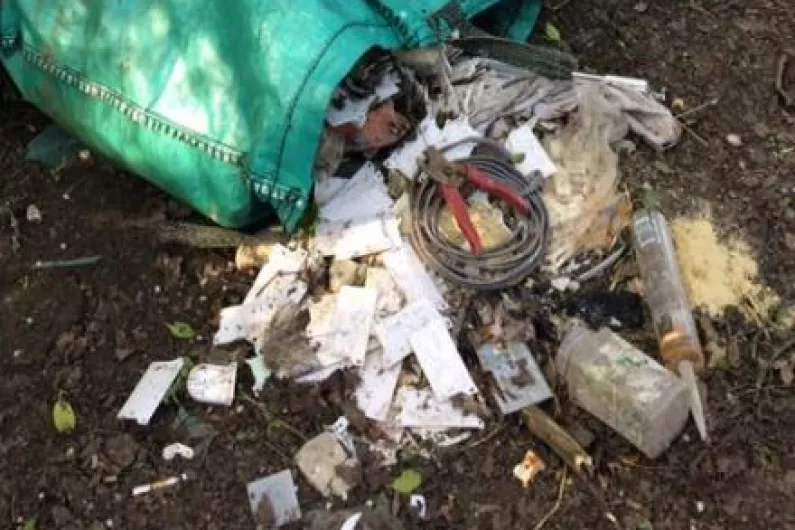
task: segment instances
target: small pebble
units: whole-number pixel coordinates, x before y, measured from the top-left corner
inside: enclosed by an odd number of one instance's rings
[[[35,320],[31,317],[27,317],[25,320],[28,325],[32,325],[34,321]]]
[[[14,358],[17,358],[21,356],[23,352],[23,350],[21,349],[16,349],[18,350],[14,350],[13,355]]]
[[[67,244],[65,243],[61,243],[60,245],[60,249],[63,251],[67,249]]]
[[[729,144],[734,147],[741,147],[743,144],[741,137],[737,134],[730,134],[728,135],[727,135],[726,139]]]
[[[639,13],[644,13],[646,12],[648,8],[648,4],[644,2],[639,2],[634,6],[634,10]]]
[[[42,221],[42,216],[41,212],[37,206],[33,204],[29,204],[26,210],[26,217],[29,222],[38,223]]]
[[[699,513],[703,513],[705,509],[705,505],[704,502],[701,501],[697,501],[696,504],[696,508],[698,512]]]

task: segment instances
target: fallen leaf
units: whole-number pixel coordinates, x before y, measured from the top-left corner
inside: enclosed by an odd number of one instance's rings
[[[422,483],[422,476],[418,471],[411,469],[407,469],[397,478],[392,482],[392,488],[397,492],[406,495],[413,493]]]
[[[647,519],[642,519],[637,522],[637,530],[654,530],[652,523]]]
[[[22,530],[36,530],[37,526],[36,525],[36,519],[35,517],[27,520],[22,528]]]
[[[561,41],[561,34],[559,30],[556,26],[551,23],[547,22],[545,28],[545,32],[546,38],[550,41],[557,42]]]
[[[197,334],[190,324],[183,322],[176,322],[167,325],[168,328],[173,336],[178,339],[185,340],[189,340],[195,338]]]
[[[76,425],[76,417],[73,409],[69,403],[60,396],[53,406],[53,424],[58,433],[67,433],[73,431]]]

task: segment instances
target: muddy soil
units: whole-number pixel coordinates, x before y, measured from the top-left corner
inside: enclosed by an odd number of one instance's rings
[[[24,161],[25,145],[48,120],[10,95],[5,86],[0,106],[0,462],[0,528],[16,528],[35,517],[38,529],[126,528],[244,529],[254,527],[244,485],[253,479],[289,467],[299,446],[343,413],[345,383],[338,377],[312,388],[271,381],[257,401],[245,399],[251,380],[241,375],[236,402],[232,408],[207,408],[180,397],[161,406],[148,428],[119,423],[115,416],[149,362],[184,355],[197,361],[209,355],[236,355],[207,352],[220,307],[240,301],[252,276],[234,271],[229,252],[157,246],[150,234],[129,221],[160,218],[185,219],[192,214],[146,183],[92,156],[54,172]],[[795,14],[788,0],[640,2],[624,0],[555,1],[543,16],[561,30],[565,44],[589,70],[645,77],[691,109],[717,97],[720,103],[686,118],[690,130],[677,148],[660,156],[643,147],[621,159],[625,181],[632,189],[653,188],[671,213],[690,211],[709,200],[724,234],[740,233],[750,242],[761,266],[762,280],[790,304],[795,297],[795,119],[782,111],[773,88],[778,53],[795,47]],[[565,477],[558,507],[543,528],[668,529],[795,528],[795,393],[771,370],[758,386],[760,363],[786,341],[787,334],[730,315],[713,323],[720,334],[738,347],[732,365],[706,375],[712,436],[710,445],[701,444],[692,425],[659,460],[646,461],[627,443],[564,401],[549,410],[567,424],[578,422],[596,436],[590,448],[597,466],[592,477]],[[363,482],[345,506],[353,507],[388,491],[387,484],[404,466],[422,470],[430,521],[412,522],[401,499],[394,504],[407,527],[477,529],[533,528],[557,505],[563,464],[521,426],[517,418],[490,421],[483,434],[460,446],[442,450],[430,461],[406,455],[393,470],[365,467]],[[185,437],[173,422],[181,411],[213,428],[204,453],[190,462],[163,462],[162,446]],[[526,490],[511,474],[512,468],[531,447],[547,462],[547,470]],[[71,436],[54,433],[50,407],[61,394],[76,409],[77,429]],[[131,487],[185,472],[189,480],[159,493],[131,498]],[[31,270],[36,261],[101,255],[101,262],[86,267]],[[298,495],[304,511],[325,507],[325,501],[300,477]],[[165,324],[188,321],[199,333],[191,342],[174,339]],[[42,222],[28,222],[25,209],[34,203],[42,213]],[[726,141],[729,133],[741,136],[739,148]]]

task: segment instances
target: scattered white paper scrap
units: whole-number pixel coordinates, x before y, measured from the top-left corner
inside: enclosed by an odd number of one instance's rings
[[[307,291],[307,284],[296,279],[296,274],[277,275],[258,296],[249,302],[242,305],[228,307],[221,310],[219,329],[214,338],[214,344],[226,344],[240,340],[245,339],[252,343],[258,353],[265,331],[270,324],[274,316],[279,309],[290,304],[299,304],[305,296]]]
[[[394,364],[390,367],[386,367],[381,348],[368,352],[364,365],[360,373],[361,382],[355,392],[355,397],[359,408],[368,418],[378,421],[383,421],[387,419],[394,395],[401,369],[401,364]]]
[[[411,353],[412,349],[410,340],[412,335],[426,326],[433,320],[439,320],[444,327],[444,318],[428,300],[420,299],[409,304],[396,314],[377,323],[375,327],[375,334],[384,351],[383,358],[384,366],[390,367],[398,364]]]
[[[194,400],[207,404],[228,406],[232,404],[234,398],[237,363],[233,362],[227,365],[199,364],[192,369],[187,378],[186,387],[189,394]]]
[[[405,242],[400,248],[383,254],[384,264],[398,286],[403,292],[408,302],[413,302],[424,298],[429,300],[439,311],[447,310],[447,304],[439,289],[420,261],[410,244]]]
[[[352,123],[361,127],[365,125],[370,108],[375,104],[382,102],[390,98],[399,92],[398,82],[399,78],[396,72],[389,72],[383,76],[379,85],[375,87],[375,93],[366,97],[353,99],[349,96],[345,96],[341,107],[330,106],[326,114],[326,120],[330,126],[334,127],[348,123]]]
[[[147,425],[155,411],[168,391],[171,385],[178,375],[184,364],[184,358],[179,358],[172,361],[151,363],[147,370],[142,377],[118,414],[117,418],[134,420],[140,425]]]
[[[482,429],[484,425],[483,421],[475,415],[469,414],[455,407],[450,400],[441,401],[434,396],[430,389],[418,389],[411,387],[401,387],[395,400],[400,409],[398,416],[398,422],[402,427],[413,428],[423,428],[446,429],[455,428]]]
[[[408,178],[412,179],[417,175],[419,159],[430,145],[439,145],[441,136],[441,131],[438,126],[434,117],[429,114],[418,126],[418,131],[416,139],[406,142],[389,156],[384,163],[385,167],[390,169],[399,171]]]
[[[167,461],[171,461],[177,456],[189,460],[193,458],[195,454],[194,450],[189,446],[179,443],[173,443],[163,448],[162,455],[163,459]]]
[[[365,286],[376,290],[378,294],[376,312],[378,317],[382,318],[393,314],[399,311],[404,303],[404,299],[397,285],[389,272],[385,268],[369,267],[366,274]]]
[[[321,219],[331,222],[339,222],[349,220],[373,218],[383,214],[393,213],[393,202],[384,183],[381,173],[374,164],[368,162],[363,165],[334,197],[334,198],[320,208],[318,215]]]
[[[375,315],[377,296],[377,290],[365,287],[343,286],[338,296],[335,320],[335,348],[338,356],[346,356],[354,365],[359,366],[364,364],[366,353]]]
[[[277,528],[301,519],[301,512],[296,493],[296,487],[290,470],[284,470],[273,475],[253,481],[247,485],[247,491],[252,512],[258,521],[259,505],[264,499],[269,503],[271,512],[274,518],[273,527]]]
[[[557,168],[536,136],[529,124],[525,124],[511,131],[505,143],[506,149],[513,154],[519,154],[523,155],[522,161],[516,164],[517,168],[523,175],[527,176],[536,171],[540,172],[545,179],[557,172]]]
[[[382,215],[374,217],[343,221],[331,222],[321,219],[317,223],[315,243],[319,252],[324,256],[334,256],[340,259],[347,259],[374,254],[400,247],[402,243],[399,232],[399,223],[395,215]]]
[[[252,302],[262,294],[264,289],[270,285],[272,281],[280,275],[289,274],[296,274],[300,272],[305,265],[308,255],[306,251],[302,249],[290,250],[281,245],[276,244],[271,252],[268,263],[262,267],[254,283],[244,299],[244,305]]]
[[[410,342],[413,350],[425,375],[437,399],[444,401],[461,393],[471,395],[477,394],[477,389],[443,321],[434,319],[423,328],[411,335]]]

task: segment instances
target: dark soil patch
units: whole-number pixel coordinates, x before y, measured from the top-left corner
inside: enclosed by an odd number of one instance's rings
[[[345,385],[340,377],[314,388],[271,382],[258,400],[266,409],[240,398],[231,409],[203,407],[184,399],[183,407],[217,432],[205,454],[189,462],[164,462],[159,455],[164,445],[183,439],[171,426],[180,406],[165,403],[147,428],[118,423],[117,412],[149,362],[187,355],[196,360],[205,355],[220,307],[240,301],[252,277],[233,271],[231,253],[157,247],[147,231],[130,227],[129,221],[156,217],[181,218],[190,214],[147,184],[91,157],[55,174],[24,161],[25,146],[47,119],[6,94],[0,100],[0,206],[8,206],[0,215],[0,461],[0,527],[10,528],[36,516],[40,528],[166,528],[207,529],[254,528],[244,485],[252,479],[289,467],[302,439],[272,419],[279,418],[310,438],[343,413]],[[795,141],[793,118],[782,111],[772,87],[778,53],[793,45],[795,15],[787,1],[744,1],[692,0],[669,3],[595,0],[569,2],[547,15],[588,70],[646,77],[692,108],[717,96],[719,105],[687,118],[690,127],[706,144],[690,134],[671,152],[659,156],[642,147],[622,160],[625,181],[635,189],[647,184],[660,192],[671,212],[694,209],[698,200],[710,200],[725,232],[743,231],[760,259],[763,279],[790,303],[795,297],[795,250],[786,244],[795,237]],[[647,528],[662,529],[795,528],[795,392],[779,385],[775,372],[757,389],[758,357],[766,358],[785,337],[735,321],[715,321],[718,331],[736,336],[742,357],[738,366],[707,375],[712,444],[701,444],[692,425],[662,458],[649,462],[595,420],[565,404],[554,410],[568,424],[579,422],[597,435],[591,450],[596,462],[596,474],[567,482],[559,511],[544,528]],[[532,528],[556,502],[563,464],[512,418],[488,424],[483,443],[442,450],[434,461],[408,460],[402,465],[422,468],[431,518],[423,527],[474,529]],[[530,488],[524,490],[510,472],[529,447],[537,450],[548,468]],[[77,411],[77,431],[70,436],[55,435],[49,409],[61,392]],[[365,466],[364,481],[347,505],[353,507],[379,493],[397,472]],[[131,498],[131,487],[185,472],[190,474],[185,484],[154,494]],[[33,272],[34,261],[102,255],[99,265]],[[192,343],[173,339],[164,324],[177,320],[191,322],[201,337]],[[325,501],[300,478],[299,497],[305,510],[324,507]],[[44,215],[40,225],[25,220],[26,206],[34,203]],[[744,145],[734,148],[725,141],[728,133],[740,134]],[[15,236],[9,209],[19,225]],[[238,397],[249,385],[244,375]]]

